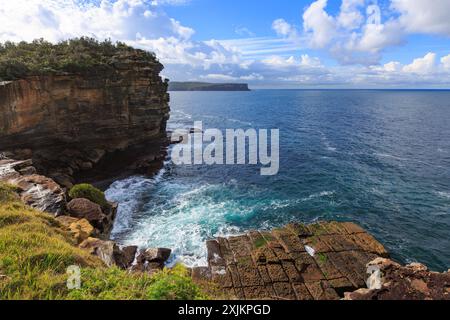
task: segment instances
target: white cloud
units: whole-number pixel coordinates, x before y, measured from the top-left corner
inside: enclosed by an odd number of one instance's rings
[[[300,65],[306,67],[318,68],[323,67],[321,62],[319,58],[315,57],[311,57],[307,54],[302,54],[304,55],[301,55]]]
[[[391,7],[401,14],[399,20],[407,32],[423,33],[442,34],[449,36],[450,34],[450,19],[449,15],[450,11],[450,0],[391,0]]]
[[[255,35],[251,30],[246,27],[242,27],[236,27],[234,32],[240,36],[254,37]]]
[[[195,30],[167,15],[162,6],[187,4],[186,0],[98,0],[95,4],[80,0],[22,0],[8,1],[0,0],[0,41],[11,40],[30,40],[41,37],[53,41],[80,36],[91,36],[100,39],[109,38],[122,41],[134,46],[155,52],[166,67],[163,75],[175,80],[202,80],[236,82],[246,81],[250,83],[294,86],[299,85],[348,86],[369,86],[448,85],[450,81],[450,54],[443,57],[431,52],[406,64],[394,61],[378,66],[385,48],[402,44],[408,32],[448,34],[448,19],[443,18],[448,12],[448,1],[436,0],[426,8],[425,1],[413,0],[392,0],[391,8],[395,12],[382,12],[375,0],[343,0],[337,13],[333,15],[327,13],[327,0],[313,0],[304,12],[303,31],[281,18],[271,23],[277,37],[255,37],[251,31],[244,27],[236,28],[235,32],[241,35],[241,39],[198,41],[192,40]],[[325,48],[340,62],[340,66],[326,67],[318,57],[300,50],[308,46],[315,48]]]
[[[360,11],[359,8],[365,4],[365,0],[343,0],[341,5],[340,12],[337,19],[338,24],[342,27],[346,29],[352,30],[357,28],[363,23],[364,17]]]
[[[310,5],[305,11],[303,15],[304,25],[304,29],[306,33],[310,36],[310,44],[314,47],[322,48],[329,44],[335,35],[336,25],[335,19],[331,16],[324,10],[327,5],[327,0],[317,0]]]
[[[79,36],[91,36],[100,39],[110,38],[114,40],[134,40],[138,36],[148,38],[153,38],[173,36],[187,39],[194,33],[192,29],[181,25],[181,23],[169,17],[156,5],[144,0],[103,0],[96,5],[91,3],[68,0],[16,0],[14,1],[3,1],[0,10],[0,41],[10,40],[17,41],[25,40],[29,41],[42,37],[50,41],[56,41]]]
[[[237,78],[230,75],[220,74],[207,74],[207,75],[200,77],[203,79],[218,81],[233,81],[237,79]]]
[[[449,71],[450,73],[450,54],[446,56],[441,58],[441,62],[443,69]]]
[[[289,38],[294,39],[298,36],[296,28],[287,22],[283,19],[278,19],[272,22],[272,28],[278,35]]]
[[[424,56],[425,57],[415,59],[411,64],[404,66],[403,70],[404,72],[420,74],[428,74],[433,73],[436,69],[436,54],[434,53],[429,53]]]

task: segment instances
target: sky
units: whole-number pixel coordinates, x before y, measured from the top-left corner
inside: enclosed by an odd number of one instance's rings
[[[173,81],[241,82],[249,83],[252,88],[450,88],[450,0],[78,0],[0,0],[0,41],[30,41],[39,37],[54,42],[75,37],[85,36],[122,41],[136,47],[155,52],[160,61],[165,65],[162,75]]]

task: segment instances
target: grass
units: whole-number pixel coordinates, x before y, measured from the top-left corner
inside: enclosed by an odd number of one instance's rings
[[[199,287],[194,284],[183,266],[177,266],[172,270],[165,270],[151,276],[147,274],[133,274],[117,268],[107,268],[98,258],[75,246],[74,240],[52,216],[29,208],[20,202],[14,192],[14,187],[0,183],[0,300],[11,299],[55,299],[59,300],[70,299],[90,300],[127,299],[181,299],[185,300],[204,299],[208,298]],[[65,270],[72,265],[78,265],[81,269],[81,289],[75,290],[69,290],[66,285],[68,277]]]

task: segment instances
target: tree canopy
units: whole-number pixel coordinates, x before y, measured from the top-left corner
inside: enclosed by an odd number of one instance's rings
[[[0,43],[0,81],[17,80],[32,75],[41,75],[64,72],[71,73],[80,73],[90,71],[93,69],[105,70],[111,68],[114,61],[114,57],[124,53],[137,52],[144,59],[149,61],[156,62],[156,58],[154,54],[146,51],[135,49],[123,43],[119,42],[114,43],[110,40],[106,40],[101,42],[93,38],[81,37],[53,44],[43,39],[35,40],[31,42],[22,42],[16,43],[10,42]]]

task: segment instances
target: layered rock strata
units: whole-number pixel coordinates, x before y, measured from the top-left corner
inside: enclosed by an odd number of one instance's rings
[[[331,300],[343,298],[345,293],[366,287],[367,271],[366,264],[378,257],[387,257],[388,253],[380,243],[360,227],[352,223],[329,222],[310,225],[294,224],[268,232],[251,231],[245,235],[208,241],[208,267],[192,269],[192,275],[195,281],[211,280],[217,283],[225,293],[235,296],[240,299],[318,300]]]
[[[164,67],[155,60],[150,60],[138,50],[114,57],[111,70],[100,72],[94,69],[90,73],[80,74],[57,74],[45,76],[31,76],[25,79],[0,84],[0,150],[4,156],[17,159],[32,159],[38,172],[51,178],[65,187],[69,187],[77,181],[97,178],[104,174],[123,173],[127,170],[136,170],[144,172],[150,167],[151,172],[158,168],[163,155],[166,138],[166,123],[169,117],[169,96],[167,92],[167,82],[163,82],[159,74]]]

